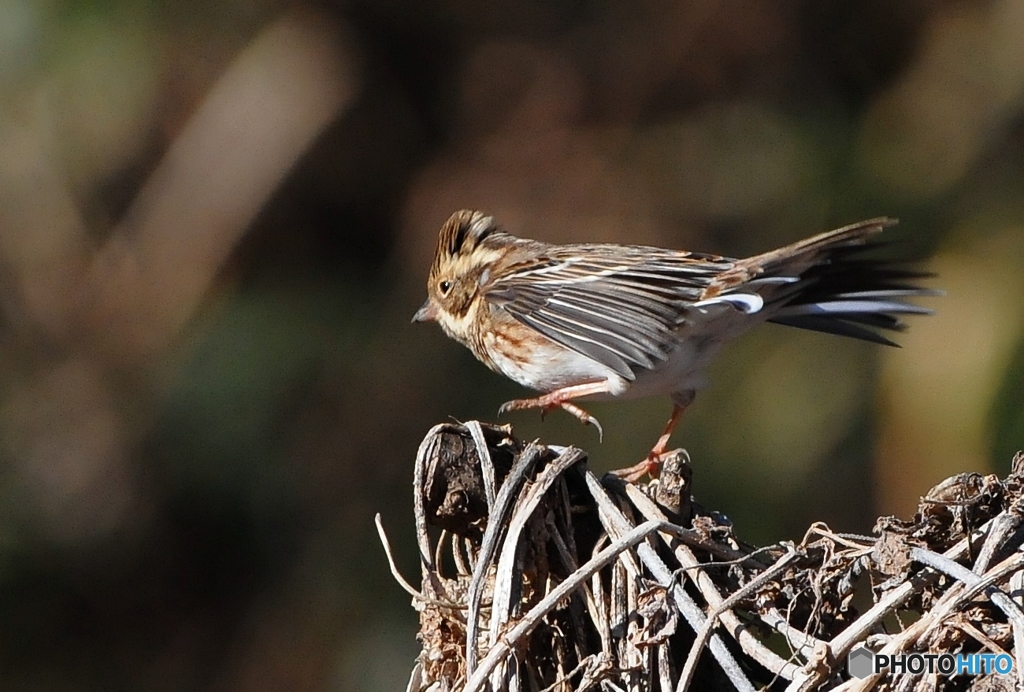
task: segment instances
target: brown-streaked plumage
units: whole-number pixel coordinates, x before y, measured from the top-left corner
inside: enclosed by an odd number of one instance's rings
[[[937,293],[911,283],[924,275],[899,263],[863,258],[863,252],[877,245],[873,239],[896,220],[881,217],[847,226],[747,259],[643,246],[604,244],[551,244],[517,237],[500,230],[491,217],[468,209],[453,214],[441,228],[427,284],[428,297],[413,321],[436,320],[446,334],[469,348],[487,367],[543,394],[537,398],[509,401],[500,410],[564,408],[585,423],[601,426],[573,401],[582,398],[635,398],[668,393],[675,404],[669,422],[646,460],[621,474],[632,480],[657,470],[679,416],[703,384],[703,371],[722,344],[767,321],[892,345],[878,330],[903,330],[900,314],[931,314],[928,309],[906,302],[906,298]]]

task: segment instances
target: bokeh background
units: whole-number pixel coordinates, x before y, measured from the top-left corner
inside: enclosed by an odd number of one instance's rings
[[[1024,8],[1020,0],[834,0],[413,2],[382,0],[331,3],[1,0],[0,34],[0,688],[7,690],[402,690],[415,653],[415,614],[389,574],[371,519],[381,511],[403,571],[416,578],[411,522],[411,459],[429,426],[450,418],[495,420],[497,405],[524,392],[486,370],[432,325],[413,325],[437,228],[455,208],[487,209],[511,231],[543,239],[636,242],[745,256],[865,217],[898,216],[897,251],[924,259],[948,295],[927,301],[939,314],[915,320],[899,351],[767,325],[725,351],[675,438],[693,455],[698,499],[730,516],[752,542],[797,538],[812,520],[866,533],[879,513],[907,516],[931,484],[957,471],[1004,472],[1024,437]],[[511,414],[519,436],[585,447],[598,470],[634,462],[650,447],[670,409],[667,399],[592,406],[608,432],[604,444],[567,415]]]

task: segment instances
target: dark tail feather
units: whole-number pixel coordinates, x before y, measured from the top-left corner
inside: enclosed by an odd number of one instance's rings
[[[848,320],[812,316],[782,317],[777,316],[769,321],[775,323],[815,331],[849,337],[884,345],[898,347],[899,344],[872,330]],[[882,327],[899,330],[905,327],[899,324],[899,327]]]
[[[898,345],[875,330],[902,331],[906,326],[899,315],[933,315],[932,310],[907,302],[908,298],[942,295],[941,291],[919,287],[915,282],[933,275],[910,268],[905,263],[862,258],[861,253],[879,248],[883,243],[844,244],[826,249],[820,261],[800,273],[799,280],[785,285],[771,297],[771,302],[783,306],[770,318],[771,322],[893,346]]]

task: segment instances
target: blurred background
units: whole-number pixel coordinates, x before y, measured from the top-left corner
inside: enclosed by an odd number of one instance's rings
[[[410,523],[412,459],[427,428],[450,418],[495,420],[498,405],[525,392],[482,367],[434,326],[408,324],[420,303],[438,226],[457,208],[483,208],[513,232],[550,241],[590,240],[644,243],[744,256],[873,215],[899,216],[896,252],[922,258],[948,295],[926,301],[939,314],[915,320],[897,350],[767,325],[725,351],[673,440],[693,455],[697,498],[735,520],[741,536],[759,543],[799,537],[813,520],[843,531],[868,532],[877,514],[911,515],[919,496],[940,479],[959,471],[1006,472],[1024,434],[1024,4],[1016,0],[602,2],[552,1],[418,3],[384,0],[329,3],[0,0],[0,688],[7,690],[402,690],[416,652],[416,616],[390,576],[371,519],[380,511],[405,574],[418,578]],[[591,406],[606,428],[606,442],[565,414],[507,416],[521,438],[584,446],[598,470],[631,464],[649,449],[670,410],[668,399]]]

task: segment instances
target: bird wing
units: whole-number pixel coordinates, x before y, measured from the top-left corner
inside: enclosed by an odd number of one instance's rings
[[[623,377],[632,380],[639,369],[650,369],[667,357],[676,340],[674,333],[689,308],[699,302],[716,277],[735,266],[735,261],[713,255],[681,252],[648,247],[604,245],[559,246],[550,253],[507,268],[486,287],[483,297],[491,304],[500,307],[521,322],[560,344],[607,366]]]
[[[879,246],[870,240],[896,221],[882,217],[840,228],[743,261],[714,255],[636,246],[600,245],[551,246],[527,260],[503,268],[484,289],[483,298],[547,337],[606,366],[627,379],[666,360],[677,339],[676,330],[693,308],[702,312],[714,304],[726,304],[746,314],[761,313],[761,318],[782,324],[891,345],[892,341],[874,330],[902,330],[901,314],[931,314],[930,310],[906,302],[904,298],[942,294],[915,285],[915,280],[929,275],[907,267],[904,262],[861,258],[860,254]]]

